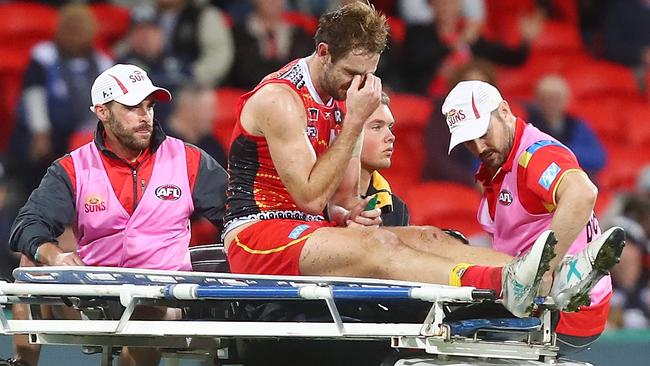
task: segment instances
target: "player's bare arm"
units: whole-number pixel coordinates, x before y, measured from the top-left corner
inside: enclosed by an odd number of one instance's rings
[[[555,268],[577,236],[587,223],[591,216],[596,200],[598,191],[596,187],[590,180],[585,172],[578,170],[571,170],[566,172],[559,182],[556,191],[555,196],[556,210],[551,224],[551,228],[554,232],[558,241],[556,248],[557,255],[551,263],[551,269]]]
[[[357,111],[348,113],[345,118],[342,130],[333,145],[318,160],[305,132],[307,118],[300,97],[287,86],[279,85],[267,85],[262,88],[247,102],[242,111],[241,121],[245,129],[254,134],[262,135],[266,138],[273,161],[281,180],[300,208],[310,213],[317,214],[321,213],[339,185],[343,176],[355,145],[362,130],[363,122],[379,104],[381,83],[378,79],[370,74],[362,88],[360,76],[355,77],[348,92],[348,100],[353,100],[352,104],[359,107]]]

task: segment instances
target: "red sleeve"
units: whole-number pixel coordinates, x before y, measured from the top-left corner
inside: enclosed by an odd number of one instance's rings
[[[73,194],[77,195],[76,194],[76,178],[74,164],[71,156],[70,155],[66,155],[58,161],[60,165],[68,175],[72,189]]]
[[[198,173],[200,165],[201,153],[200,149],[195,146],[186,143],[185,146],[187,165],[188,176],[190,188],[193,193],[194,187]]]
[[[520,170],[523,170],[524,180],[526,187],[534,194],[541,199],[544,203],[554,205],[555,203],[554,198],[557,185],[565,173],[572,170],[582,170],[579,165],[575,155],[566,147],[559,145],[547,145],[536,150],[530,155],[530,159],[525,167],[520,164]]]

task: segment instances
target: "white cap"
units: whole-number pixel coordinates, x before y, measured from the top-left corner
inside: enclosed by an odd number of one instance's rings
[[[104,104],[114,100],[122,104],[129,106],[134,106],[139,104],[146,98],[153,93],[156,100],[168,102],[171,100],[171,93],[166,89],[154,86],[145,71],[135,65],[125,64],[117,64],[106,70],[97,77],[92,85],[91,92],[92,103],[91,110],[94,111],[94,107],[99,104]]]
[[[490,113],[495,110],[503,99],[497,89],[493,86],[485,82],[476,80],[469,81],[461,81],[450,91],[445,100],[442,107],[442,112],[445,116],[451,135],[450,143],[448,152],[461,143],[479,138],[486,133],[489,125],[490,117]]]

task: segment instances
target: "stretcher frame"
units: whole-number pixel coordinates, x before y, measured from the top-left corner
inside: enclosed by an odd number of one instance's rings
[[[60,283],[61,279],[47,279],[50,268],[17,269],[15,276],[19,282],[14,283],[0,282],[0,304],[66,304],[82,310],[92,310],[96,300],[119,302],[125,309],[119,320],[94,319],[80,320],[9,320],[0,312],[0,335],[29,334],[31,342],[40,344],[91,345],[103,347],[102,365],[111,365],[113,347],[123,346],[172,348],[174,357],[189,357],[214,358],[227,351],[222,346],[222,340],[237,338],[287,338],[345,340],[389,340],[392,348],[420,349],[433,358],[474,357],[485,359],[524,360],[542,363],[556,363],[558,349],[555,344],[555,334],[551,331],[550,312],[542,309],[540,317],[541,324],[533,329],[480,329],[470,336],[452,334],[451,327],[445,323],[444,307],[449,304],[467,304],[485,301],[495,301],[493,292],[467,287],[454,287],[408,282],[353,278],[295,277],[237,275],[226,273],[212,273],[130,270],[96,267],[82,270],[74,267],[59,267],[56,271],[74,273],[144,273],[156,278],[158,284],[134,284],[121,281],[97,284],[75,283]],[[206,300],[231,301],[257,300],[308,301],[322,301],[327,305],[331,322],[284,322],[184,320],[172,321],[143,321],[130,319],[137,305],[160,305],[181,307],[189,303]],[[408,301],[424,301],[432,304],[428,314],[420,323],[365,323],[345,322],[338,311],[337,301],[355,299],[381,301],[393,299]],[[165,278],[186,278],[190,276],[220,279],[209,285],[192,283],[165,283]],[[519,333],[525,340],[509,341],[491,341],[485,335],[498,333]]]

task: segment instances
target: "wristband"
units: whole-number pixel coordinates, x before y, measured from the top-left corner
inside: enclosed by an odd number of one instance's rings
[[[36,262],[40,263],[40,261],[39,250],[41,246],[37,247],[37,248],[33,257]]]

